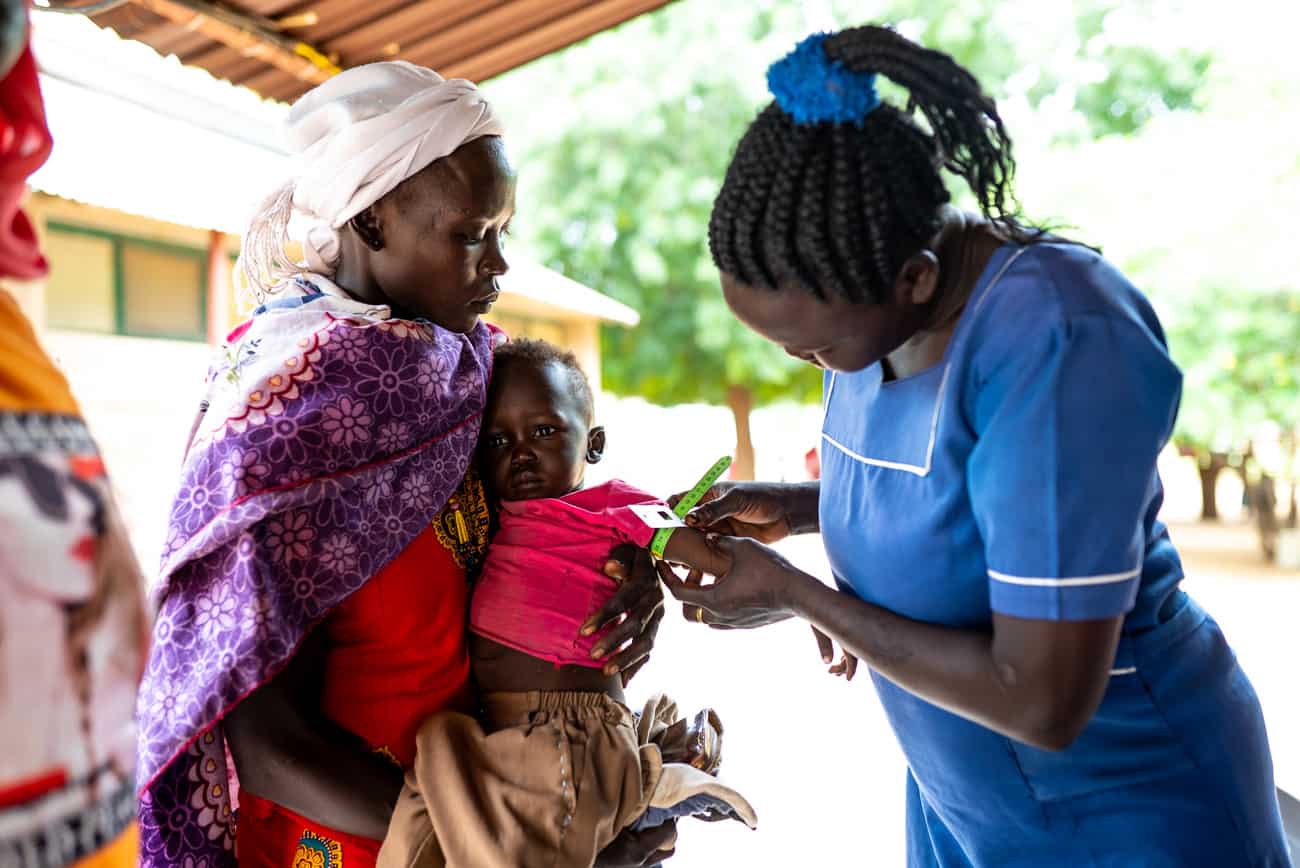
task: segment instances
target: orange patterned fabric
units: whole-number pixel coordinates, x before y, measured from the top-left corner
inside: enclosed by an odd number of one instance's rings
[[[137,824],[132,823],[117,839],[94,854],[76,863],[72,868],[135,868],[138,862],[139,833]]]
[[[0,358],[5,362],[0,368],[0,411],[53,413],[77,415],[78,409],[65,378],[42,349],[31,325],[10,293],[0,289]]]

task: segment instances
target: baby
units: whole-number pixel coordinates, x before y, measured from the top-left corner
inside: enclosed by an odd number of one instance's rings
[[[677,718],[676,705],[657,695],[637,717],[625,707],[620,675],[606,675],[590,653],[607,631],[580,637],[583,621],[613,595],[617,585],[600,570],[611,549],[622,542],[647,547],[655,532],[631,507],[662,507],[661,501],[618,480],[584,489],[584,467],[602,459],[605,430],[593,424],[592,391],[574,356],[544,342],[523,339],[498,347],[479,448],[479,469],[498,510],[499,524],[473,595],[470,618],[470,654],[482,704],[480,719],[445,711],[421,726],[417,753],[379,858],[379,868],[454,866],[481,868],[586,868],[624,828],[649,828],[675,817],[734,818],[755,826],[754,812],[744,798],[712,777],[720,762],[721,724],[712,712],[703,712],[691,723]],[[678,527],[667,543],[664,558],[709,564],[711,556],[703,533]]]

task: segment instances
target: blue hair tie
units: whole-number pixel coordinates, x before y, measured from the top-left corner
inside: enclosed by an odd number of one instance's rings
[[[818,33],[805,38],[786,56],[769,67],[767,74],[768,87],[778,105],[798,124],[808,125],[826,122],[860,124],[881,102],[876,90],[876,74],[853,71],[827,55],[823,43],[830,34]]]

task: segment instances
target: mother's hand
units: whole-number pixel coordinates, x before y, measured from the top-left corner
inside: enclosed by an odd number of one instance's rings
[[[669,821],[660,825],[639,831],[625,830],[598,855],[594,864],[595,868],[651,868],[659,865],[674,854],[674,846],[676,838],[676,821]]]
[[[664,562],[659,563],[659,572],[672,595],[686,606],[687,616],[713,627],[724,629],[761,627],[793,617],[792,598],[800,584],[817,581],[796,568],[787,560],[771,548],[747,539],[713,535],[707,539],[716,561],[728,564],[726,570],[710,585],[702,584],[700,571],[695,569],[683,580]]]
[[[621,673],[625,686],[648,660],[664,613],[663,601],[664,597],[659,578],[647,551],[625,544],[613,550],[605,566],[605,573],[621,584],[607,603],[591,615],[581,628],[581,635],[588,636],[611,624],[615,625],[592,651],[593,659],[609,658],[602,669],[606,675]]]

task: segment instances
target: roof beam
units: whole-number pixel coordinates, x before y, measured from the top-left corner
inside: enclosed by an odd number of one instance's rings
[[[194,30],[249,57],[258,59],[310,85],[319,84],[338,72],[339,68],[317,50],[306,44],[281,35],[257,19],[202,0],[130,0],[136,4],[163,18]]]
[[[328,41],[329,48],[355,63],[362,56],[380,56],[382,47],[393,43],[402,44],[426,37],[431,33],[456,31],[465,21],[496,14],[514,3],[501,3],[486,11],[475,9],[472,3],[449,3],[444,0],[420,0],[412,5],[373,18],[363,25],[351,29]]]
[[[301,0],[288,9],[285,14],[304,13],[315,13],[318,19],[317,23],[299,30],[299,35],[329,53],[340,50],[330,42],[336,38],[366,26],[377,18],[387,18],[398,14],[406,7],[396,6],[382,13],[371,3],[354,0]],[[417,0],[403,0],[403,2],[417,2]]]
[[[516,38],[534,28],[544,26],[548,21],[563,20],[580,13],[583,7],[592,5],[589,0],[513,0],[464,19],[451,26],[438,26],[432,29],[408,31],[407,37],[400,42],[400,56],[427,63],[433,58],[439,72],[443,74],[447,59],[477,54],[504,40]]]
[[[587,4],[580,10],[562,17],[556,17],[541,25],[512,38],[501,40],[483,50],[442,63],[439,72],[448,78],[459,77],[478,82],[525,64],[644,13],[666,5],[666,0],[597,0]],[[423,46],[412,46],[402,53],[417,63],[422,62]]]

